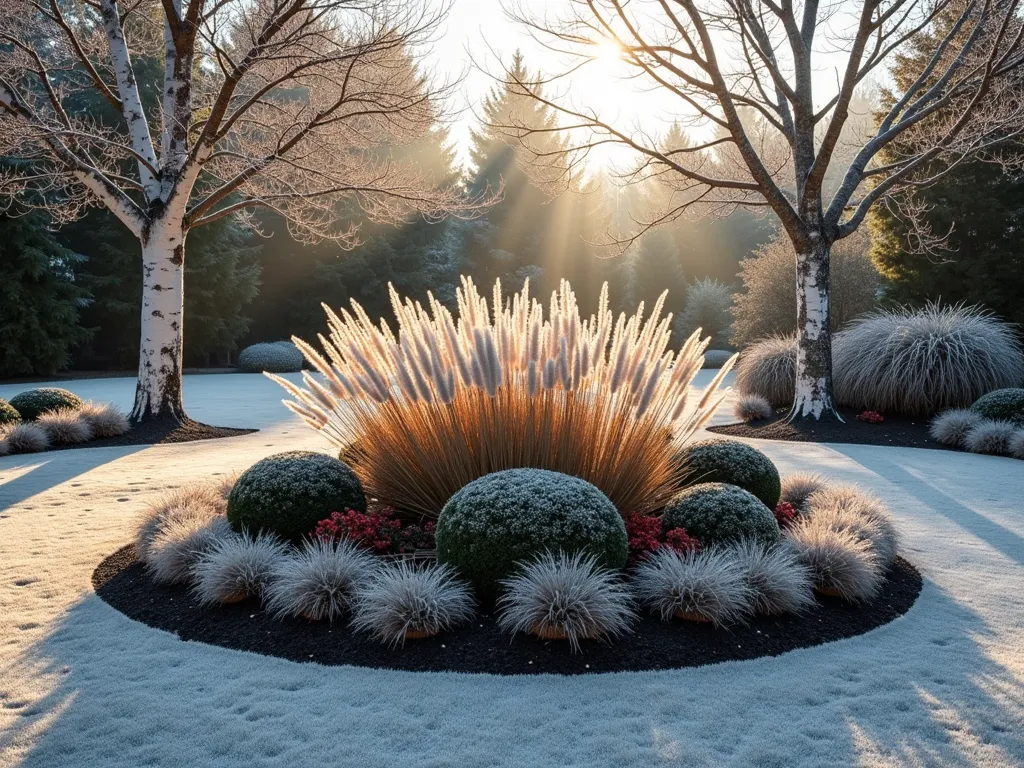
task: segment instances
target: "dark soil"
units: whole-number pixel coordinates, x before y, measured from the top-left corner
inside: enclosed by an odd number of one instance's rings
[[[136,621],[177,634],[180,638],[299,661],[416,671],[448,671],[502,674],[571,674],[668,669],[769,656],[861,634],[898,618],[909,610],[922,588],[921,576],[909,563],[899,558],[878,597],[869,605],[858,607],[834,598],[819,597],[820,605],[804,616],[758,617],[745,626],[724,629],[676,620],[667,623],[647,614],[634,624],[633,633],[610,643],[585,642],[580,653],[572,654],[566,641],[544,641],[522,634],[511,636],[499,630],[493,615],[478,615],[474,623],[426,640],[410,641],[395,650],[339,624],[292,619],[281,621],[269,616],[256,599],[229,606],[201,607],[191,597],[187,587],[155,584],[136,558],[132,544],[107,557],[93,573],[93,584],[101,599]]]
[[[190,420],[180,423],[168,419],[140,424],[134,424],[129,432],[119,436],[94,439],[84,443],[54,445],[48,450],[61,450],[115,446],[123,446],[180,443],[203,440],[233,437],[252,433],[259,430],[211,426]]]
[[[841,407],[837,409],[845,422],[832,419],[803,419],[787,422],[789,408],[779,409],[773,419],[711,427],[707,431],[728,436],[802,442],[822,442],[958,450],[935,441],[928,435],[929,419],[925,417],[915,419],[896,415],[883,414],[885,420],[878,425],[857,419],[860,410]]]

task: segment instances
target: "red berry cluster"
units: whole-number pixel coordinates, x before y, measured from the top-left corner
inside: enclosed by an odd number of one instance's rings
[[[684,528],[678,527],[664,532],[661,518],[632,512],[625,520],[629,546],[629,560],[632,565],[648,554],[659,548],[666,546],[680,552],[701,550],[701,543],[695,537],[689,536]]]
[[[780,501],[773,510],[774,515],[779,527],[784,529],[792,525],[795,520],[797,512],[795,507],[791,502]]]
[[[862,421],[874,424],[878,424],[884,422],[884,417],[879,412],[868,410],[864,410],[859,414],[857,418]]]
[[[330,517],[318,523],[315,530],[316,537],[329,540],[348,539],[379,554],[399,554],[434,548],[435,525],[432,521],[419,525],[402,525],[393,508],[384,506],[362,513],[347,508],[344,513],[334,511]]]

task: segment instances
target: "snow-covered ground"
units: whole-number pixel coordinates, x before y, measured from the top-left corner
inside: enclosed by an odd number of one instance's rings
[[[568,678],[411,673],[302,664],[192,643],[131,621],[99,600],[90,589],[90,573],[102,558],[129,540],[133,519],[147,499],[194,478],[238,470],[275,451],[327,444],[284,411],[278,387],[258,375],[186,376],[185,401],[192,416],[212,424],[261,427],[261,432],[239,438],[159,447],[99,448],[0,458],[0,766],[308,766],[595,766],[818,766],[879,765],[1024,766],[1024,461],[927,450],[758,442],[784,472],[810,467],[871,488],[891,505],[905,535],[905,554],[925,574],[924,592],[907,616],[866,635],[777,657],[666,672],[624,673]],[[84,397],[130,405],[133,380],[105,379],[63,383]],[[24,387],[0,386],[0,397],[9,397]]]

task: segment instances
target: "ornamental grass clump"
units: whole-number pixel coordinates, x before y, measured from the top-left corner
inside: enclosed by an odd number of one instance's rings
[[[331,338],[320,337],[326,358],[300,339],[294,340],[321,378],[305,372],[305,389],[272,375],[295,399],[285,404],[339,447],[371,496],[413,518],[434,517],[457,491],[479,477],[507,468],[538,467],[581,478],[601,489],[621,512],[657,509],[676,489],[679,472],[673,453],[709,419],[725,394],[717,389],[732,365],[728,362],[694,403],[689,397],[689,385],[701,365],[705,345],[695,332],[678,352],[668,350],[671,316],[661,318],[664,295],[645,319],[643,304],[634,315],[613,318],[605,285],[596,314],[582,320],[573,292],[565,282],[552,296],[547,320],[542,305],[529,297],[529,286],[507,299],[496,282],[491,305],[465,277],[457,294],[458,320],[431,295],[427,308],[390,292],[398,324],[397,335],[386,323],[376,326],[357,303],[339,316],[326,308]]]
[[[748,393],[741,393],[736,398],[733,411],[736,418],[744,422],[770,419],[774,414],[774,410],[768,400],[760,395]]]
[[[543,639],[567,639],[573,651],[578,653],[581,641],[617,636],[627,631],[634,617],[632,595],[617,573],[600,566],[596,557],[581,552],[552,554],[548,552],[520,565],[516,574],[502,582],[503,594],[497,604],[501,629],[512,633],[529,632]]]
[[[418,565],[411,561],[402,560],[379,569],[357,589],[352,625],[356,630],[368,632],[377,639],[393,647],[403,645],[407,639],[420,639],[432,636],[469,621],[474,614],[474,602],[468,587],[455,577],[455,571],[447,565]]]
[[[207,518],[224,514],[226,503],[214,483],[192,483],[164,494],[146,507],[136,527],[134,541],[137,557],[145,563],[152,543],[171,520],[199,516]]]
[[[787,475],[781,478],[781,487],[780,500],[792,504],[799,513],[803,512],[808,498],[814,493],[826,487],[826,480],[821,476],[812,472],[799,472]]]
[[[969,431],[984,420],[983,416],[971,409],[963,408],[955,408],[946,410],[933,417],[929,427],[929,434],[932,438],[945,445],[961,448],[965,447],[965,439]]]
[[[859,538],[850,532],[833,528],[826,521],[808,518],[789,529],[786,534],[788,545],[792,547],[799,561],[809,569],[816,591],[824,595],[838,597],[851,602],[864,602],[873,598],[881,586],[883,579],[883,572],[870,542]]]
[[[46,431],[40,426],[34,422],[27,421],[18,423],[9,424],[0,429],[0,436],[7,444],[11,453],[28,453],[44,451],[50,448],[50,439]]]
[[[744,540],[730,549],[742,569],[748,585],[752,592],[755,611],[761,614],[800,614],[815,605],[812,580],[810,570],[800,562],[790,547],[782,545],[765,545],[757,541]]]
[[[717,626],[744,621],[753,612],[755,595],[747,581],[744,569],[736,557],[726,548],[679,552],[662,547],[639,565],[634,576],[633,585],[638,598],[668,622],[673,616],[687,620],[712,623]]]
[[[272,534],[263,533],[253,536],[234,533],[219,539],[199,557],[192,571],[194,582],[193,591],[200,604],[229,604],[262,594],[282,560],[288,556],[288,549],[282,541]]]
[[[881,567],[887,570],[895,561],[900,544],[900,538],[891,513],[880,499],[851,485],[831,485],[823,488],[810,496],[806,504],[807,516],[837,530],[845,530],[870,543]]]
[[[120,436],[130,430],[130,423],[127,417],[118,407],[111,403],[105,404],[86,402],[78,410],[80,417],[91,426],[94,438],[102,438]]]
[[[351,609],[358,586],[371,577],[380,562],[364,549],[347,540],[334,541],[315,539],[305,541],[298,551],[278,561],[274,566],[265,592],[267,609],[281,619],[290,615],[316,621],[325,620],[332,622]]]
[[[740,393],[763,396],[772,407],[782,407],[791,405],[795,397],[797,344],[795,336],[778,336],[763,339],[753,343],[743,351],[736,366],[736,388]]]
[[[903,307],[891,310],[880,310],[856,319],[833,339],[834,394],[839,404],[886,413],[899,413],[911,416],[927,416],[946,408],[969,406],[982,395],[995,389],[1017,386],[1024,378],[1024,358],[1012,327],[999,321],[990,313],[978,307],[960,305],[946,306],[933,303],[919,309]]]
[[[82,418],[77,409],[69,408],[64,408],[41,414],[36,420],[36,424],[45,430],[52,444],[59,445],[65,445],[85,443],[92,439],[94,435],[91,424],[86,420]]]
[[[1000,420],[984,419],[969,429],[964,438],[964,447],[969,451],[976,453],[996,455],[1003,455],[1009,453],[1010,443],[1019,428],[1013,422]]]
[[[163,583],[186,583],[192,580],[192,570],[202,556],[211,550],[220,542],[235,535],[223,515],[209,516],[202,509],[193,508],[190,514],[184,511],[166,522],[147,548],[144,563],[156,582]]]

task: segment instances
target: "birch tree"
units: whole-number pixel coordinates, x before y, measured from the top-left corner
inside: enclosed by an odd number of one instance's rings
[[[906,199],[906,192],[927,186],[969,158],[1016,162],[999,149],[1019,134],[1024,123],[1023,52],[1019,0],[591,0],[570,0],[557,17],[539,17],[515,6],[507,10],[541,42],[564,58],[566,69],[542,83],[520,82],[518,87],[562,114],[561,128],[571,131],[572,167],[598,145],[615,144],[631,149],[640,160],[627,177],[633,181],[655,176],[672,187],[671,203],[641,223],[640,231],[701,208],[719,211],[737,206],[769,208],[778,218],[795,251],[798,357],[796,394],[790,418],[838,417],[831,396],[831,343],[829,329],[829,254],[833,244],[858,230],[873,205]],[[710,137],[677,146],[664,146],[650,126],[616,116],[615,104],[577,104],[567,87],[561,97],[545,96],[559,79],[584,68],[612,44],[633,87],[659,92],[667,114]],[[886,70],[903,51],[923,49],[929,54],[916,60],[908,84],[879,114],[875,127],[849,152],[837,151],[858,89],[875,77],[884,81]],[[506,126],[528,142],[529,126]]]
[[[411,0],[0,0],[0,154],[16,159],[0,176],[0,197],[47,209],[58,222],[72,219],[90,206],[106,206],[140,241],[143,287],[139,370],[133,420],[186,419],[181,400],[183,276],[186,237],[192,229],[231,215],[254,225],[257,208],[273,209],[287,220],[292,236],[304,240],[335,239],[349,248],[359,241],[356,227],[338,227],[337,205],[352,198],[371,221],[394,222],[416,214],[432,219],[474,210],[454,187],[442,188],[419,168],[391,157],[386,148],[421,137],[438,118],[438,106],[450,85],[425,79],[416,60],[433,38],[445,12]],[[81,89],[93,89],[116,108],[122,119],[115,125],[65,110],[66,99]],[[137,74],[154,61],[162,70],[159,95],[147,102]]]

